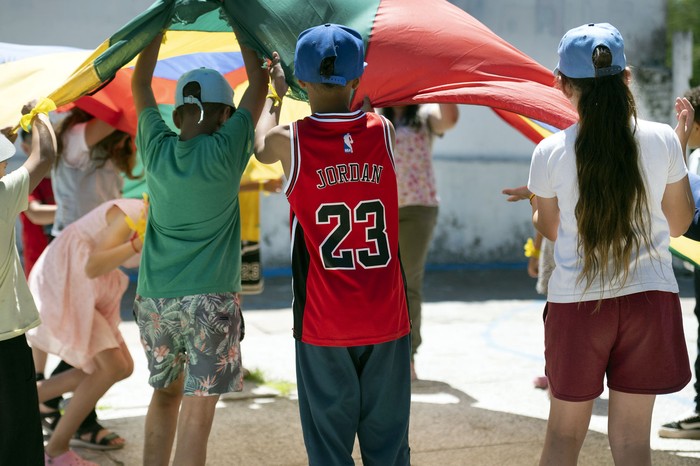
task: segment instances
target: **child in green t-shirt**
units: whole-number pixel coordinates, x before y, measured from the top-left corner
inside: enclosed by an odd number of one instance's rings
[[[178,439],[174,462],[178,464],[205,464],[207,443],[218,395],[242,389],[240,346],[243,330],[238,294],[240,290],[240,223],[238,197],[240,178],[252,152],[255,126],[263,108],[269,80],[269,71],[279,69],[278,59],[267,70],[254,51],[240,44],[249,83],[238,107],[234,107],[232,87],[218,71],[201,67],[183,74],[177,82],[173,120],[180,131],[179,135],[168,128],[161,117],[150,85],[162,38],[159,34],[140,54],[132,79],[132,90],[138,116],[137,149],[142,156],[150,200],[149,214],[135,303],[135,313],[147,356],[154,393],[147,415],[145,430],[144,464],[168,464],[177,425]]]

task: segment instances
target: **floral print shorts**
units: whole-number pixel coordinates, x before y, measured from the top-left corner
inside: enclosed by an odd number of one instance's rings
[[[233,293],[203,294],[174,298],[148,298],[137,295],[134,304],[134,313],[147,359],[150,373],[149,384],[155,388],[165,388],[173,382],[185,371],[184,394],[194,396],[218,395],[242,390],[243,382],[241,367],[240,341],[244,334],[244,325],[238,296]]]

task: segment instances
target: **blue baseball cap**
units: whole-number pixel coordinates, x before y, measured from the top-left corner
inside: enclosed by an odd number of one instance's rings
[[[569,78],[591,78],[614,75],[624,71],[626,64],[623,39],[619,31],[609,23],[589,23],[570,30],[562,37],[558,47],[559,61],[554,71],[555,75],[559,72]],[[592,58],[595,48],[600,45],[607,47],[613,56],[611,66],[604,68],[595,69]]]
[[[366,64],[364,60],[364,43],[361,35],[355,30],[345,26],[334,24],[325,24],[307,29],[299,35],[296,45],[294,61],[294,74],[300,80],[312,83],[325,83],[343,86],[362,75]],[[320,75],[320,67],[322,60],[329,57],[336,57],[334,64],[334,75],[327,77]]]

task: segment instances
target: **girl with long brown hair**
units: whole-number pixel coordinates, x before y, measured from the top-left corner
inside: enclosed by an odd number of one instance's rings
[[[630,73],[627,68],[622,35],[612,26],[605,23],[584,25],[568,31],[559,44],[559,63],[555,71],[557,85],[578,111],[578,123],[542,141],[533,152],[529,180],[534,226],[547,238],[555,242],[555,268],[549,281],[545,320],[545,362],[552,398],[541,465],[575,465],[589,425],[594,400],[603,392],[604,377],[609,389],[608,436],[615,465],[651,465],[649,442],[654,395],[680,391],[691,379],[677,286],[668,249],[669,237],[683,235],[693,218],[694,206],[680,140],[670,126],[638,119],[634,98],[629,88]],[[682,135],[693,106],[680,98],[676,103]]]

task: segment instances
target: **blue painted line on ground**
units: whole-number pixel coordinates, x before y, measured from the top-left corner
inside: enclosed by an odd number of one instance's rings
[[[539,353],[524,351],[507,346],[498,342],[494,335],[498,327],[509,321],[513,320],[518,314],[527,313],[532,313],[538,310],[543,310],[545,300],[537,300],[526,306],[508,310],[502,313],[495,319],[490,322],[482,333],[482,336],[487,346],[495,350],[507,353],[533,361],[544,363],[544,359],[543,350]]]

